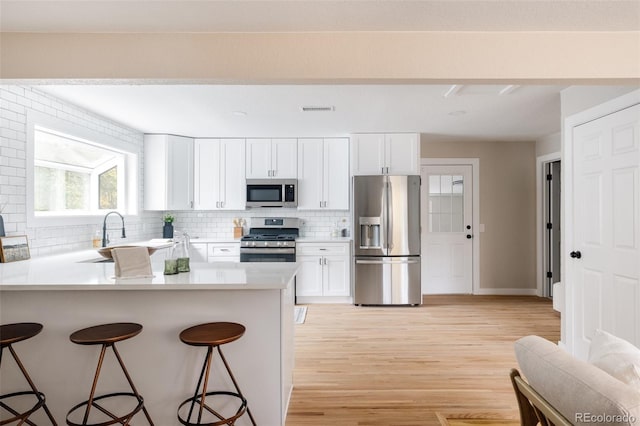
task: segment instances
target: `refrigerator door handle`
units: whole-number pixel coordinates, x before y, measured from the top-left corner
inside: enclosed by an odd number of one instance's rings
[[[393,196],[392,185],[391,181],[387,181],[387,203],[388,213],[387,222],[386,227],[387,225],[387,248],[389,251],[393,249],[393,208],[390,206],[393,206]]]
[[[413,264],[418,263],[421,261],[417,259],[410,259],[408,260],[356,260],[355,263],[358,264]]]

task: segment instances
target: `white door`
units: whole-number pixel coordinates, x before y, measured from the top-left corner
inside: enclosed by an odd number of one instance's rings
[[[385,159],[385,134],[357,134],[352,136],[351,141],[351,173],[354,175],[379,175],[384,173]]]
[[[271,162],[272,172],[271,176],[280,179],[293,179],[297,178],[297,139],[272,139],[271,150],[272,159]]]
[[[229,210],[244,210],[246,202],[245,157],[245,143],[244,139],[222,139],[220,142],[220,158],[219,162],[220,174],[220,185],[219,189],[220,197],[220,201],[219,208]]]
[[[246,139],[246,178],[251,179],[270,178],[272,173],[271,160],[271,139]]]
[[[298,210],[317,210],[323,207],[323,139],[300,139],[298,143],[298,159],[297,163],[298,169]]]
[[[414,175],[419,173],[420,164],[419,143],[419,135],[415,133],[406,133],[404,134],[389,134],[385,135],[385,153],[386,165],[385,173],[391,175]]]
[[[219,145],[220,143],[218,139],[196,139],[194,146],[195,151],[194,160],[194,193],[195,209],[200,210],[209,210],[216,209],[220,200],[219,187]]]
[[[472,189],[472,165],[426,165],[421,168],[422,185],[421,190],[422,266],[422,294],[471,294],[473,290],[473,240]]]
[[[324,160],[323,171],[323,194],[324,207],[333,210],[349,210],[349,190],[350,186],[349,175],[349,147],[348,140],[343,138],[325,139],[323,156]]]
[[[590,343],[596,329],[600,328],[638,345],[640,341],[640,184],[639,176],[640,156],[640,105],[636,105],[573,128],[573,200],[568,200],[572,205],[573,239],[567,246],[570,256],[567,270],[573,290],[573,338],[574,354],[582,358],[587,358]]]

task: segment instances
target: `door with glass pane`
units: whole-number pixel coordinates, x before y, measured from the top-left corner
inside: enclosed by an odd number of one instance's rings
[[[421,207],[422,245],[422,294],[471,294],[473,290],[472,279],[473,259],[472,172],[472,165],[430,165],[421,167],[422,185]]]

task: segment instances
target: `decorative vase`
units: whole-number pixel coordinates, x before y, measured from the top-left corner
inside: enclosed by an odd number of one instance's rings
[[[6,236],[5,235],[4,223],[3,218],[0,214],[0,237]]]
[[[163,227],[163,238],[173,238],[174,230],[172,223],[166,223],[166,221]]]

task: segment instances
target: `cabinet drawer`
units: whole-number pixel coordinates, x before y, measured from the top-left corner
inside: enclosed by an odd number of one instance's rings
[[[349,243],[298,243],[296,247],[296,251],[297,255],[349,255]]]
[[[240,246],[238,242],[238,244],[222,244],[212,243],[208,245],[208,257],[220,257],[239,256],[239,250]]]

